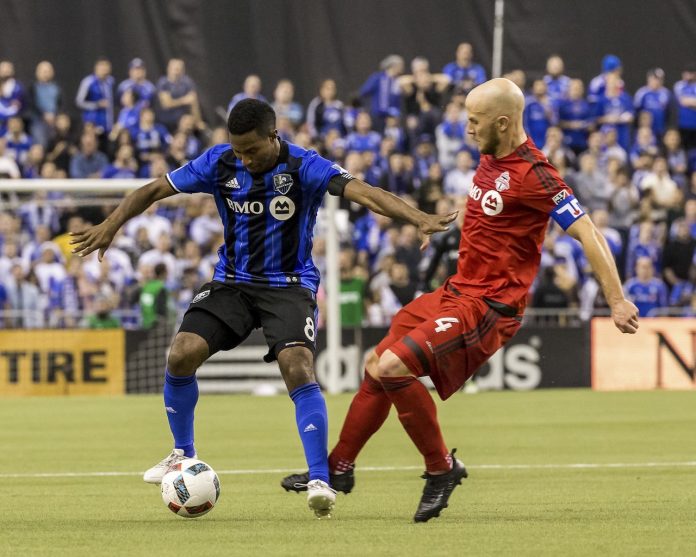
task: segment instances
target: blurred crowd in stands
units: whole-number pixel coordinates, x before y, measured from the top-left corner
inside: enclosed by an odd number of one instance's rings
[[[539,72],[515,70],[505,75],[526,91],[524,119],[527,132],[572,188],[611,246],[629,297],[639,306],[642,315],[696,315],[696,66],[686,66],[680,76],[666,76],[659,67],[646,72],[645,85],[632,94],[624,88],[622,60],[612,54],[602,58],[601,72],[588,83],[565,74],[563,58],[552,54]],[[222,225],[212,198],[179,195],[160,203],[124,226],[101,264],[94,255],[84,259],[71,257],[68,233],[101,221],[118,200],[96,203],[46,188],[31,195],[14,193],[7,180],[0,189],[0,305],[3,327],[150,326],[161,317],[182,314],[196,289],[210,278],[222,237]],[[295,99],[293,82],[285,78],[267,90],[258,76],[249,75],[226,109],[245,97],[267,100],[275,107],[280,137],[335,160],[356,176],[392,192],[428,212],[445,213],[460,209],[460,224],[480,154],[468,136],[464,102],[469,91],[488,77],[468,42],[457,46],[453,61],[438,71],[422,56],[407,64],[399,55],[388,56],[349,99],[330,78],[318,85],[317,95],[306,106]],[[170,59],[164,76],[153,83],[141,58],[131,60],[124,81],[114,80],[110,61],[101,57],[80,84],[63,84],[49,61],[38,63],[32,83],[19,83],[11,60],[0,61],[0,177],[8,179],[115,178],[156,178],[196,157],[210,145],[229,141],[223,118],[205,122],[195,87],[181,59]],[[339,212],[341,299],[345,326],[386,325],[400,308],[420,293],[435,288],[456,268],[459,228],[435,238],[430,248],[422,254],[416,229],[367,212],[343,201]],[[556,226],[550,226],[542,256],[542,265],[528,305],[538,308],[576,308],[586,318],[606,304],[577,243]],[[314,249],[315,262],[324,274],[326,215],[320,215]]]

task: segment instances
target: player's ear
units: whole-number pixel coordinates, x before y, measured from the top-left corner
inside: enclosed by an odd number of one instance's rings
[[[509,126],[509,118],[506,116],[499,116],[496,121],[499,131],[503,132],[507,130]]]
[[[277,129],[273,129],[269,137],[271,141],[275,141],[277,138],[278,140],[280,139],[279,134]]]

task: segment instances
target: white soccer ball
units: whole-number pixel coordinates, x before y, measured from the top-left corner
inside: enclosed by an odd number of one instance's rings
[[[202,461],[195,459],[186,459],[172,466],[162,479],[161,486],[161,492],[164,502],[170,510],[179,516],[189,518],[197,518],[209,512],[215,506],[220,494],[220,484],[217,474],[209,465]]]

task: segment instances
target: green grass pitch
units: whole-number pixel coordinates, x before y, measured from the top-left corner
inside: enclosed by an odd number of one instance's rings
[[[0,522],[0,555],[143,556],[171,555],[396,556],[483,555],[696,555],[696,392],[599,393],[575,390],[456,395],[438,407],[446,438],[469,468],[470,476],[455,492],[442,516],[423,525],[411,522],[424,482],[419,478],[422,461],[393,414],[368,445],[358,463],[356,488],[350,496],[339,495],[333,520],[316,521],[306,507],[305,496],[283,492],[278,484],[285,470],[301,470],[304,465],[291,402],[287,397],[207,396],[200,399],[197,417],[197,446],[200,457],[219,471],[250,471],[242,474],[221,473],[222,495],[215,510],[196,521],[179,518],[165,509],[156,486],[143,484],[139,474],[170,451],[170,439],[160,397],[0,399],[0,484],[2,488],[2,518]],[[331,423],[330,444],[334,444],[351,396],[327,397]],[[360,466],[394,468],[390,470],[360,470]],[[100,472],[117,472],[121,475],[86,475]]]

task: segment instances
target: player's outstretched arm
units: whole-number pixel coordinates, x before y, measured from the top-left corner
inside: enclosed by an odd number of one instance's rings
[[[617,328],[624,333],[634,334],[638,328],[638,309],[633,303],[625,299],[619,275],[608,245],[602,235],[588,216],[584,215],[576,221],[567,229],[568,233],[582,244],[584,251],[599,282],[605,297],[611,309],[612,317]]]
[[[173,195],[177,193],[169,183],[165,177],[161,177],[128,194],[114,211],[103,222],[84,231],[71,234],[70,244],[75,245],[71,252],[83,257],[99,249],[98,257],[100,261],[120,227],[131,218],[140,214],[153,203],[159,200]]]
[[[449,225],[457,216],[457,211],[445,216],[428,214],[413,207],[395,195],[380,188],[371,186],[361,180],[355,178],[346,184],[343,195],[347,199],[363,206],[376,213],[409,223],[417,226],[423,239],[422,250],[429,244],[429,236],[434,233],[449,230]]]

